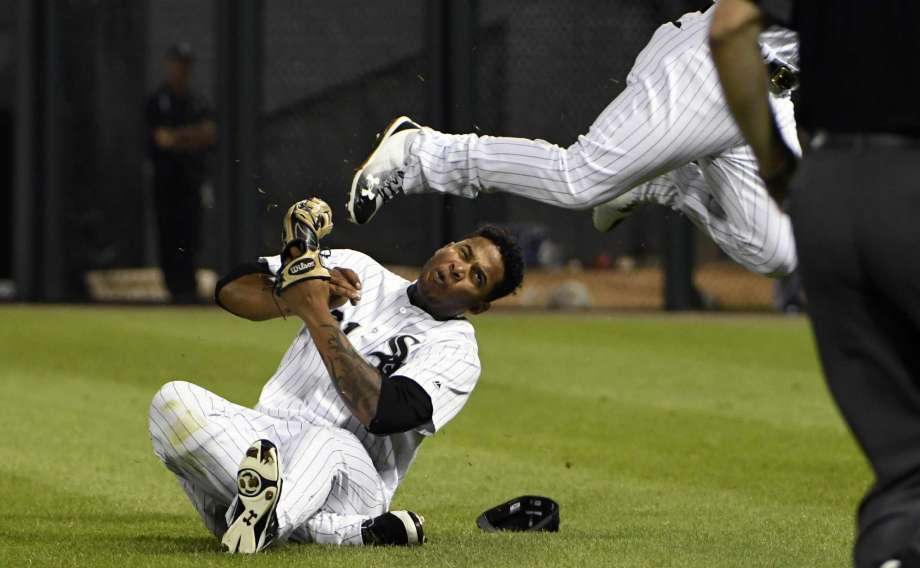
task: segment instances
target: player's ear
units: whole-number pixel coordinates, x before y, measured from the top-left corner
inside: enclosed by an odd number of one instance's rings
[[[474,315],[481,314],[489,310],[491,306],[490,302],[483,301],[473,306],[469,309],[469,312]]]

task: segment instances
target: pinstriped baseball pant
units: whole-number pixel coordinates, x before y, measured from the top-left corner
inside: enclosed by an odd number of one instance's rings
[[[230,402],[196,385],[180,381],[166,383],[156,394],[150,406],[149,427],[155,453],[175,475],[209,530],[220,538],[229,525],[226,516],[237,491],[236,472],[247,448],[257,439],[269,439],[278,448],[283,480],[282,496],[278,504],[279,540],[341,545],[362,545],[361,522],[386,512],[388,505],[382,482],[365,449],[353,434],[343,429],[313,425],[303,421],[278,419]]]
[[[708,47],[710,12],[684,15],[680,28],[670,23],[661,26],[636,60],[624,91],[601,113],[587,133],[566,149],[544,141],[470,134],[450,135],[425,128],[412,140],[403,187],[406,193],[437,192],[473,198],[481,191],[500,191],[568,209],[583,209],[599,205],[645,183],[668,185],[681,196],[677,205],[734,260],[753,271],[773,275],[791,273],[797,262],[790,221],[768,196],[758,174],[757,164],[728,111]],[[788,98],[771,97],[779,128],[788,144],[798,152],[793,105]]]

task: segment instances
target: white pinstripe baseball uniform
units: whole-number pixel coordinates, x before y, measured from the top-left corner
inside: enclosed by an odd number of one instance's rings
[[[790,222],[769,197],[758,174],[757,163],[727,108],[708,46],[708,34],[713,8],[703,13],[688,13],[675,23],[663,24],[638,56],[627,79],[627,88],[601,113],[588,132],[567,149],[542,141],[471,134],[449,135],[423,127],[410,143],[402,187],[404,193],[439,192],[474,198],[481,191],[501,191],[563,208],[581,209],[600,205],[648,182],[678,193],[671,203],[684,212],[734,260],[755,272],[774,275],[792,272],[797,262]],[[796,68],[798,40],[793,32],[773,27],[760,37],[765,58]],[[770,96],[779,126],[788,145],[799,153],[792,102],[788,96]]]
[[[279,538],[335,544],[361,544],[361,521],[385,512],[395,491],[408,470],[422,441],[448,423],[464,405],[481,372],[473,326],[465,319],[438,320],[411,302],[407,292],[410,282],[389,271],[364,254],[347,250],[333,250],[323,264],[352,268],[362,280],[362,299],[356,307],[349,304],[333,311],[354,348],[387,378],[395,373],[415,380],[432,398],[433,419],[415,431],[385,436],[372,435],[354,418],[338,394],[306,327],[302,326],[273,376],[265,386],[255,410],[239,406],[190,383],[174,381],[161,388],[151,404],[150,426],[155,452],[176,475],[210,530],[220,536],[226,529],[225,514],[236,492],[236,469],[246,448],[256,439],[267,438],[278,446],[285,487],[278,505]],[[276,270],[280,261],[273,257],[263,260]]]

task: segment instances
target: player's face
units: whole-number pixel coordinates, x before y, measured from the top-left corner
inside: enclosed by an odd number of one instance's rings
[[[458,314],[467,311],[480,312],[488,308],[487,297],[504,276],[504,268],[500,252],[497,246],[485,237],[475,237],[449,244],[436,251],[423,267],[418,280],[418,290],[423,299],[440,312],[447,314]]]

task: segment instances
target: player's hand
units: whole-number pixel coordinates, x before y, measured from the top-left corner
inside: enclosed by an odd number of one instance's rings
[[[759,160],[759,170],[769,195],[774,199],[779,207],[783,208],[788,188],[796,172],[799,159],[781,140],[777,141],[771,153]]]
[[[172,149],[176,144],[176,137],[172,129],[160,127],[155,129],[153,135],[155,144],[162,149]]]
[[[299,282],[296,286],[290,286],[279,293],[290,309],[299,315],[303,316],[309,313],[319,314],[324,312],[328,315],[330,298],[331,297],[329,281],[321,279],[310,279]]]
[[[330,296],[329,301],[329,308],[336,308],[341,306],[348,302],[355,306],[361,298],[361,284],[360,279],[356,273],[352,270],[347,268],[332,268],[330,272],[331,279],[329,283]]]
[[[318,247],[305,249],[306,245],[300,240],[291,243],[285,247],[281,254],[282,264],[275,276],[275,293],[287,299],[288,297],[285,293],[288,289],[302,285],[314,280],[323,281],[323,289],[326,295],[322,303],[324,308],[328,308],[329,296],[328,282],[331,278],[330,272],[323,266],[321,256],[322,252]],[[301,300],[305,301],[311,298],[302,297]],[[303,296],[298,294],[294,298]]]

